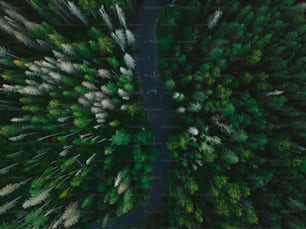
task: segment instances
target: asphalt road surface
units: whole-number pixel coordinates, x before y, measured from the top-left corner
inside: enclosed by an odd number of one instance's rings
[[[134,225],[144,223],[148,218],[148,217],[157,212],[161,209],[163,201],[163,197],[166,193],[166,177],[167,169],[172,161],[166,146],[166,137],[169,124],[170,116],[165,103],[161,88],[161,79],[159,73],[159,66],[158,49],[155,30],[155,25],[162,8],[174,1],[168,0],[144,0],[138,12],[138,18],[137,16],[138,25],[135,34],[137,46],[139,51],[136,60],[136,70],[140,78],[142,90],[142,97],[144,106],[153,131],[155,142],[159,146],[160,152],[153,164],[150,198],[147,202],[133,209],[126,214],[121,216],[110,226],[105,228],[114,229],[126,227],[133,228]],[[97,223],[91,228],[96,229],[101,228]]]

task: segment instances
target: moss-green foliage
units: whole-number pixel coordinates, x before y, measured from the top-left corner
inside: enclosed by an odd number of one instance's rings
[[[187,108],[184,114],[174,113],[173,124],[179,128],[173,130],[168,140],[168,146],[174,158],[178,160],[171,173],[176,174],[177,179],[170,178],[169,182],[173,184],[172,194],[180,190],[179,182],[184,183],[186,179],[195,179],[200,189],[193,195],[188,193],[181,202],[178,197],[171,196],[168,200],[168,205],[163,216],[167,219],[164,223],[169,227],[183,225],[187,228],[249,228],[253,226],[276,228],[304,228],[306,219],[303,207],[305,203],[305,162],[305,117],[303,109],[305,97],[305,16],[299,1],[190,1],[178,0],[175,7],[163,9],[157,29],[160,45],[160,67],[163,74],[164,88],[169,94],[170,106],[174,112],[180,106]],[[209,19],[219,8],[223,13],[213,28],[208,29]],[[196,209],[200,209],[204,219],[200,226],[195,226]],[[184,213],[173,211],[175,202],[181,203],[185,206]],[[171,95],[177,92],[184,94],[185,100],[171,99]],[[193,136],[186,131],[192,126],[199,130],[199,135]],[[208,139],[218,137],[220,141],[217,145]],[[192,202],[197,207],[190,211]],[[180,60],[183,55],[185,60]]]

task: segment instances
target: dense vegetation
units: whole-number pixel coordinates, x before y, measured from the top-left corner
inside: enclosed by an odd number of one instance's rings
[[[166,8],[159,20],[158,33],[160,44],[160,64],[165,90],[169,93],[170,107],[174,113],[173,124],[179,123],[178,128],[173,130],[169,137],[168,146],[177,162],[170,171],[169,188],[170,194],[164,216],[166,225],[190,228],[248,228],[252,227],[269,228],[306,228],[305,190],[306,182],[305,139],[306,135],[305,120],[305,69],[305,6],[297,1],[288,0],[274,1],[201,1],[197,0],[189,1],[177,0],[177,7]]]
[[[153,144],[153,137],[141,101],[139,84],[134,68],[135,39],[125,18],[123,10],[129,7],[121,2],[115,5],[108,1],[82,1],[78,4],[64,1],[31,1],[27,4],[16,2],[13,6],[1,0],[1,11],[0,26],[3,31],[0,53],[1,57],[1,109],[0,194],[0,216],[1,228],[45,228],[70,227],[78,223],[78,228],[89,228],[96,221],[106,224],[145,200],[149,193],[151,165],[157,153]]]
[[[156,27],[159,41],[160,69],[164,90],[168,96],[168,104],[173,116],[171,125],[175,125],[168,137],[168,147],[175,161],[169,170],[168,193],[162,213],[152,217],[142,228],[298,228],[306,228],[306,216],[305,103],[306,74],[305,43],[305,2],[292,0],[256,0],[250,1],[228,0],[177,0],[175,7],[165,7]],[[0,228],[8,229],[41,228],[89,228],[96,220],[103,226],[110,224],[119,216],[124,214],[148,198],[152,165],[158,153],[140,96],[140,86],[133,57],[138,52],[133,32],[139,1],[133,0],[44,0],[21,1],[0,1],[0,63],[1,67],[0,116]]]

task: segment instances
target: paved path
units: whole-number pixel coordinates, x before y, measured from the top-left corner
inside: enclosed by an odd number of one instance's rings
[[[162,8],[172,1],[166,0],[143,0],[143,3],[139,10],[137,20],[139,24],[138,24],[135,35],[137,44],[139,51],[136,61],[136,69],[140,77],[142,92],[142,96],[145,109],[146,109],[148,118],[151,124],[155,141],[159,145],[160,152],[153,165],[150,197],[147,203],[145,203],[133,209],[126,214],[118,218],[113,225],[106,228],[117,229],[128,226],[131,228],[136,224],[144,223],[151,214],[158,211],[162,206],[163,199],[162,198],[166,191],[167,169],[172,161],[166,146],[166,138],[170,117],[161,90],[162,87],[159,72],[159,59],[155,28],[155,24]],[[100,229],[99,225],[94,225],[93,229]]]

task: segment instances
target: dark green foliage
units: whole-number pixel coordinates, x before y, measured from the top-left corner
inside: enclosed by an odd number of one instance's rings
[[[207,228],[249,228],[256,224],[260,227],[279,228],[283,227],[296,228],[304,228],[306,219],[303,208],[305,204],[305,178],[305,124],[304,108],[300,101],[305,98],[305,79],[302,75],[305,70],[304,59],[305,16],[298,1],[227,1],[178,1],[175,7],[164,9],[157,28],[158,36],[160,41],[161,69],[164,81],[164,88],[171,93],[179,92],[184,95],[185,100],[171,99],[170,106],[173,111],[182,106],[187,108],[185,113],[173,113],[172,125],[178,125],[178,129],[173,129],[168,140],[168,146],[177,162],[171,173],[184,174],[179,180],[183,183],[186,178],[196,178],[195,182],[199,184],[198,196],[190,196],[193,204],[198,204],[204,219],[200,227]],[[168,206],[165,210],[166,225],[172,227],[183,225],[187,228],[199,228],[187,220],[194,222],[189,214],[188,220]],[[212,28],[208,28],[210,18],[219,8],[223,13]],[[196,127],[200,133],[194,136],[187,131],[191,127]],[[176,185],[170,193],[180,190],[172,176],[168,181]],[[213,145],[213,137],[218,135],[219,143]],[[175,200],[171,196],[168,200],[169,205],[173,205]],[[187,60],[187,64],[178,57],[183,55]]]

